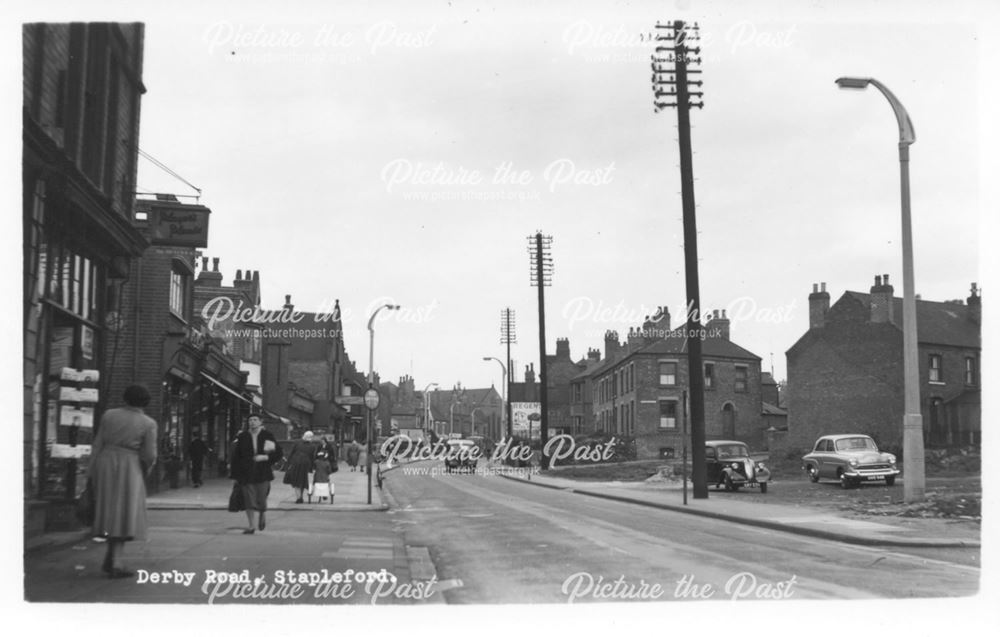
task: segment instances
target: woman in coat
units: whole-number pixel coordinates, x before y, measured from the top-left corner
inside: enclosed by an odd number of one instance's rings
[[[244,530],[244,534],[253,534],[255,530],[254,512],[258,514],[257,528],[263,532],[266,524],[265,515],[271,482],[274,478],[272,465],[281,459],[283,454],[272,433],[264,429],[260,415],[253,414],[248,417],[246,430],[239,432],[233,442],[232,459],[230,467],[230,477],[238,483],[242,491],[248,523],[248,528]]]
[[[310,431],[306,431],[303,435],[301,440],[294,444],[290,453],[283,482],[293,487],[296,497],[296,503],[303,503],[303,492],[309,488],[309,474],[313,471],[317,450],[312,441],[314,434]]]
[[[147,527],[145,475],[151,471],[156,461],[156,423],[142,411],[151,399],[145,387],[133,384],[124,391],[125,407],[107,410],[103,415],[93,441],[91,462],[89,472],[95,496],[95,515],[92,535],[107,539],[107,549],[102,568],[109,578],[131,577],[135,573],[122,568],[118,562],[126,540],[146,540]]]
[[[337,470],[338,456],[335,442],[332,436],[324,436],[319,452],[320,453],[325,453],[328,461],[331,466],[331,472],[336,472]]]
[[[356,441],[352,441],[346,452],[346,458],[352,472],[355,471],[359,460],[361,448]]]

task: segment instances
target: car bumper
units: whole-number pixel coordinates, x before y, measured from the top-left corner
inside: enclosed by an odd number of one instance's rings
[[[893,477],[901,473],[899,468],[875,469],[851,468],[843,472],[845,476],[852,479],[867,480],[882,480],[889,477]]]

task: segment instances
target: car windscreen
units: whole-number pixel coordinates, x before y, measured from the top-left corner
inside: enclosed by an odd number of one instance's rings
[[[745,445],[734,444],[730,445],[720,445],[716,447],[719,459],[742,457],[746,457],[749,455],[747,447]]]
[[[877,450],[877,447],[872,439],[867,437],[854,437],[850,438],[839,439],[835,443],[836,451],[876,450]]]

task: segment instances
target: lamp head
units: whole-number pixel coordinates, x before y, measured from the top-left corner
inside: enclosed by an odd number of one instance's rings
[[[835,81],[838,86],[843,89],[865,89],[872,80],[869,78],[841,77]]]

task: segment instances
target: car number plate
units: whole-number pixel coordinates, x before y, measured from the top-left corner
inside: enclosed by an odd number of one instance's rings
[[[871,481],[875,481],[882,480],[885,478],[882,476],[868,476],[867,475],[866,480]]]

